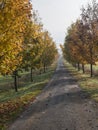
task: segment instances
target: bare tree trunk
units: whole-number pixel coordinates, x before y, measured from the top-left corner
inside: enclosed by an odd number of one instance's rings
[[[90,75],[92,78],[93,74],[93,64],[90,64]]]
[[[78,61],[78,71],[80,71],[80,65]]]
[[[83,73],[85,73],[84,64],[82,64],[82,69]]]
[[[18,92],[18,88],[17,79],[17,71],[14,71],[14,83],[15,91]]]
[[[75,68],[77,68],[77,65],[75,63]]]
[[[44,63],[44,74],[46,71],[46,67]]]
[[[91,45],[90,50],[90,56],[91,60],[90,69],[90,75],[92,78],[93,74],[93,63],[92,65],[93,61],[93,47]]]
[[[33,78],[32,73],[33,69],[31,67],[31,82],[33,82]]]

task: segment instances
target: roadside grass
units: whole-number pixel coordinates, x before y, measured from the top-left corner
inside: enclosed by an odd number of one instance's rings
[[[56,65],[50,69],[47,70],[46,73],[43,73],[38,75],[34,75],[33,80],[33,82],[30,82],[30,81],[26,83],[23,87],[19,87],[18,89],[18,93],[17,91],[16,93],[14,89],[10,89],[6,91],[3,91],[3,89],[0,93],[0,130],[5,130],[7,125],[13,120],[17,117],[18,117],[21,112],[28,107],[29,104],[33,102],[37,95],[41,93],[41,92],[45,86],[49,81],[53,74],[56,67]],[[4,80],[2,82],[6,80],[4,78]]]
[[[86,92],[87,92],[90,97],[91,98],[95,100],[97,103],[98,101],[98,76],[93,76],[91,79],[90,75],[85,73],[84,75],[81,70],[79,71],[78,72],[76,68],[75,68],[70,64],[66,61],[64,61],[65,66],[67,67],[73,77],[74,76],[77,80],[78,82],[80,87]],[[97,66],[96,70],[98,68]]]

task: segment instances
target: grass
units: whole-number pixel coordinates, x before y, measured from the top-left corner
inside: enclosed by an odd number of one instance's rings
[[[18,93],[16,93],[14,89],[9,89],[8,91],[4,91],[0,92],[0,102],[5,102],[10,100],[21,96],[22,95],[28,94],[30,90],[31,91],[34,91],[41,86],[42,86],[47,83],[53,72],[52,70],[50,71],[49,71],[40,75],[37,75],[33,77],[33,81],[34,79],[33,83],[29,81],[30,82],[27,82],[25,86],[21,87],[18,88]]]
[[[98,76],[95,76],[91,78],[90,75],[85,73],[84,75],[82,72],[83,71],[77,71],[72,65],[65,61],[64,62],[65,66],[66,66],[72,75],[73,76],[76,78],[81,88],[89,94],[90,98],[94,99],[97,103],[98,101]]]
[[[6,126],[14,119],[35,99],[37,95],[41,93],[41,92],[45,86],[49,81],[54,72],[55,68],[56,67],[49,69],[45,72],[47,73],[38,74],[40,75],[35,75],[33,78],[34,81],[32,82],[28,81],[30,82],[24,83],[26,84],[22,87],[19,87],[18,90],[17,94],[14,89],[10,89],[6,91],[6,89],[5,89],[0,92],[0,129],[2,130],[6,129]],[[4,80],[2,76],[1,78],[0,76],[0,80],[2,78],[2,83],[5,82],[5,78]],[[6,83],[7,85],[7,82]]]

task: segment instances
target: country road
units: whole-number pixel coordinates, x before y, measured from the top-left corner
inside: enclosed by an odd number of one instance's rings
[[[30,106],[8,129],[9,130],[98,130],[98,108],[97,108],[95,103],[89,99],[88,98],[78,85],[77,81],[70,75],[68,71],[64,66],[62,60],[63,59],[60,59],[55,73],[53,77],[49,83],[42,92]]]

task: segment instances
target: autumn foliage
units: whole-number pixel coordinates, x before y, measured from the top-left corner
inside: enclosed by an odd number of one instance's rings
[[[84,67],[85,64],[90,64],[91,76],[92,78],[93,74],[93,65],[95,65],[98,60],[98,3],[94,0],[93,1],[92,3],[87,5],[87,7],[82,7],[81,11],[80,20],[79,18],[76,22],[72,23],[70,27],[68,28],[67,35],[65,38],[65,42],[63,47],[62,48],[63,54],[65,58],[75,66],[79,65],[78,66],[78,71],[80,68],[80,64],[82,65],[83,73],[85,72]]]
[[[6,127],[7,123],[8,122],[12,120],[16,117],[19,115],[17,114],[21,114],[19,113],[23,111],[23,109],[24,109],[32,102],[34,101],[35,97],[31,95],[33,95],[34,94],[30,94],[25,96],[9,101],[5,102],[6,103],[1,103],[0,106],[0,128],[2,128]]]
[[[15,89],[17,92],[17,82],[18,70],[29,69],[39,69],[45,65],[46,64],[47,66],[51,65],[51,64],[55,58],[56,53],[57,55],[57,50],[55,44],[48,31],[46,31],[43,29],[43,25],[42,24],[37,16],[37,14],[33,9],[30,0],[0,0],[0,74],[3,75],[13,75],[15,82]],[[47,32],[47,38],[45,38],[46,32]],[[44,54],[47,53],[48,55]],[[44,56],[44,60],[43,58]]]

